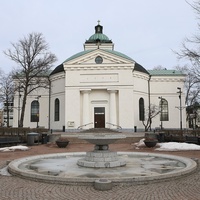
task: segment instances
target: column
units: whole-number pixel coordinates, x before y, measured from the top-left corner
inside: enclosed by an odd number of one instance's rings
[[[110,96],[110,106],[109,104],[110,110],[110,116],[109,120],[111,120],[108,122],[114,125],[117,125],[117,111],[116,100],[116,96],[117,90],[109,90]],[[110,127],[112,127],[116,128],[116,127],[111,125]]]
[[[83,103],[82,101],[83,108],[82,119],[83,117],[82,124],[83,122],[82,126],[83,125],[90,123],[89,119],[90,120],[89,116],[91,115],[89,115],[90,107],[89,94],[91,90],[92,89],[86,89],[88,90],[83,90],[81,91],[83,95]]]

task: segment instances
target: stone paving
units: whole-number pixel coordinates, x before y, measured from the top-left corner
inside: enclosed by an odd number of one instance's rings
[[[97,200],[142,200],[200,200],[200,169],[199,165],[197,170],[191,174],[175,180],[170,180],[163,182],[152,183],[143,185],[123,186],[113,186],[112,190],[106,191],[97,191],[91,186],[74,186],[53,184],[31,181],[12,176],[4,176],[0,175],[0,199],[3,200],[69,200],[90,200],[88,199]],[[28,151],[24,152],[20,151],[12,152],[0,152],[0,168],[6,165],[6,160],[11,160],[26,156],[48,153],[79,151],[86,151],[93,149],[92,145],[86,144],[71,144],[65,149],[60,149],[52,145],[42,145],[34,146]],[[136,151],[131,144],[115,144],[110,147],[115,150],[124,151],[130,151],[155,152],[153,148],[144,148]],[[166,152],[167,154],[180,155],[193,158],[200,158],[200,152],[196,151],[188,151],[182,152]]]

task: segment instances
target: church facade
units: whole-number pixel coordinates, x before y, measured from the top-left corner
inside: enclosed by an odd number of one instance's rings
[[[180,100],[183,106],[185,101],[183,92],[180,99],[176,89],[181,88],[183,90],[185,75],[178,71],[174,70],[147,70],[131,58],[124,54],[114,50],[114,44],[103,32],[103,28],[99,23],[95,28],[95,32],[84,44],[84,50],[70,57],[52,71],[50,75],[50,89],[43,89],[35,91],[27,100],[24,127],[36,127],[36,125],[55,130],[75,131],[78,129],[101,128],[105,128],[129,130],[144,130],[144,124],[149,115],[149,111],[153,110],[158,113],[152,120],[151,128],[159,127],[170,128],[180,128],[180,120],[184,129],[186,126],[185,110],[182,110],[182,119],[180,119]],[[39,117],[37,123],[31,120],[33,110],[32,107],[34,101],[37,101]],[[17,127],[17,117],[18,113],[14,111],[14,116],[13,124]],[[17,95],[14,102],[17,104]]]

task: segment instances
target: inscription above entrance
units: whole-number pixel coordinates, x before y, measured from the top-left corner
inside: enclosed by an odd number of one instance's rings
[[[103,83],[107,82],[108,83],[113,82],[117,82],[115,83],[119,82],[119,77],[117,73],[104,73],[102,74],[81,74],[80,77],[80,83]]]

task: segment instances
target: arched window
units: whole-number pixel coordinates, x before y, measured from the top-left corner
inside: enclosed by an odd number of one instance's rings
[[[162,98],[161,97],[160,104],[160,121],[169,121],[168,104],[168,101],[166,99]]]
[[[60,113],[59,115],[60,111],[60,103],[58,98],[56,98],[55,101],[55,108],[54,119],[55,121],[59,121],[59,117]]]
[[[39,122],[39,102],[37,100],[33,100],[35,101],[32,101],[31,106],[31,122]]]
[[[145,116],[144,105],[144,100],[145,99],[141,98],[139,100],[139,119],[140,121],[144,121],[145,120]]]

